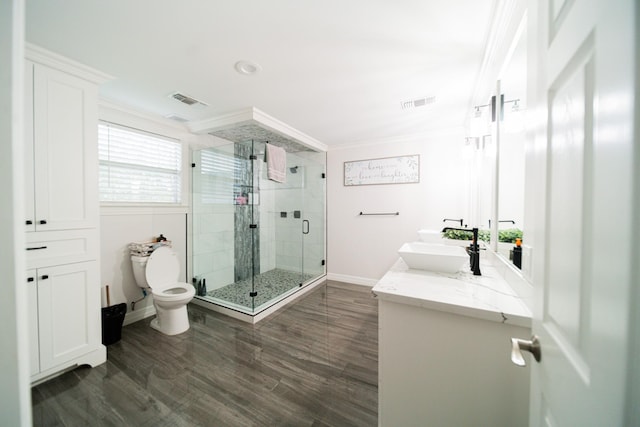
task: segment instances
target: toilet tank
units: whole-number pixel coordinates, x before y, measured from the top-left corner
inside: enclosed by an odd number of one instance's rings
[[[132,255],[131,258],[132,266],[134,277],[138,286],[142,288],[148,288],[149,286],[147,282],[145,273],[147,261],[148,261],[149,257],[138,256]]]

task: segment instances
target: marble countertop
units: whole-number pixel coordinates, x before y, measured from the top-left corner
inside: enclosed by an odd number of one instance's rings
[[[462,271],[451,274],[409,269],[401,257],[371,290],[381,300],[405,304],[503,323],[531,328],[531,313],[528,307],[490,263],[481,263],[482,276],[475,276],[469,271]]]

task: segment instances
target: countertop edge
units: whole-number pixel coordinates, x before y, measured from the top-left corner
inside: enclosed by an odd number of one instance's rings
[[[412,297],[391,292],[387,292],[382,288],[373,287],[372,292],[379,300],[408,305],[450,313],[494,322],[507,324],[531,329],[532,323],[531,317],[527,317],[506,312],[498,312],[494,311],[468,307],[420,298]]]

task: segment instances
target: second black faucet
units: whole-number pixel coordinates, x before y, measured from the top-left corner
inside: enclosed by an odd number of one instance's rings
[[[470,268],[474,275],[481,276],[480,265],[480,250],[478,242],[478,235],[479,229],[477,228],[468,229],[464,228],[459,228],[445,227],[442,231],[443,233],[449,230],[454,230],[461,231],[472,232],[473,237],[472,242],[469,248],[470,264]]]

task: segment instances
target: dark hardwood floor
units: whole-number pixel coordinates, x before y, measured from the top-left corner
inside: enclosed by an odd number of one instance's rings
[[[108,362],[93,369],[82,367],[32,388],[34,426],[55,426],[110,425],[146,426],[376,426],[377,422],[378,305],[369,288],[333,282],[328,282],[256,325],[251,325],[193,305],[188,306],[191,324],[189,331],[171,338],[151,329],[148,319],[123,327],[122,341],[108,346]]]

